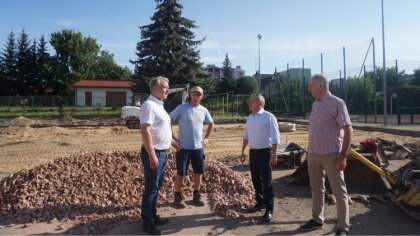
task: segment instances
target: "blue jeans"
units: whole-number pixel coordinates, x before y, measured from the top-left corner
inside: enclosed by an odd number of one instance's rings
[[[158,159],[159,165],[154,171],[150,167],[149,156],[145,148],[143,146],[141,149],[141,157],[144,168],[144,190],[142,198],[141,210],[141,214],[143,223],[153,223],[156,216],[156,207],[157,203],[158,193],[163,183],[163,178],[165,169],[165,165],[167,160],[167,151],[159,151],[155,150]]]

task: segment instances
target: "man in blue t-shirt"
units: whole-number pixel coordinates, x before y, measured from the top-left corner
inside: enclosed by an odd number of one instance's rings
[[[203,89],[199,85],[191,88],[189,95],[188,102],[181,104],[169,114],[173,123],[177,122],[179,126],[179,131],[178,140],[182,147],[176,154],[177,175],[175,177],[175,195],[174,206],[177,208],[185,208],[185,204],[183,202],[182,189],[183,177],[187,175],[188,166],[191,160],[193,171],[193,186],[194,190],[193,195],[193,203],[197,206],[203,206],[204,204],[201,200],[200,192],[201,178],[205,168],[204,161],[205,158],[203,149],[203,145],[207,146],[209,137],[214,127],[214,122],[208,110],[203,106],[200,103],[204,96]],[[207,123],[208,125],[206,133],[203,139],[203,123]]]

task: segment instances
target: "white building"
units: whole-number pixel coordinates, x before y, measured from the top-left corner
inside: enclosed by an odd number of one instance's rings
[[[81,80],[73,85],[75,89],[75,104],[79,106],[116,107],[121,107],[127,105],[132,105],[133,97],[133,90],[132,92],[133,81],[129,80]]]

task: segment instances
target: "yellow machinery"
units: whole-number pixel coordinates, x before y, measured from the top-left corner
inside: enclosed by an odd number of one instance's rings
[[[350,148],[349,155],[357,159],[374,171],[385,178],[390,184],[392,188],[394,195],[393,201],[412,217],[420,222],[420,157],[410,162],[404,167],[400,168],[400,172],[398,175],[390,172],[386,169],[382,169],[376,165],[354,150]]]

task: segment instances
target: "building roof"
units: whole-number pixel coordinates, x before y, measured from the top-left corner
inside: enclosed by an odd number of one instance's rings
[[[85,79],[87,80],[81,80],[73,85],[76,88],[132,88],[134,81],[130,80],[91,80]]]

